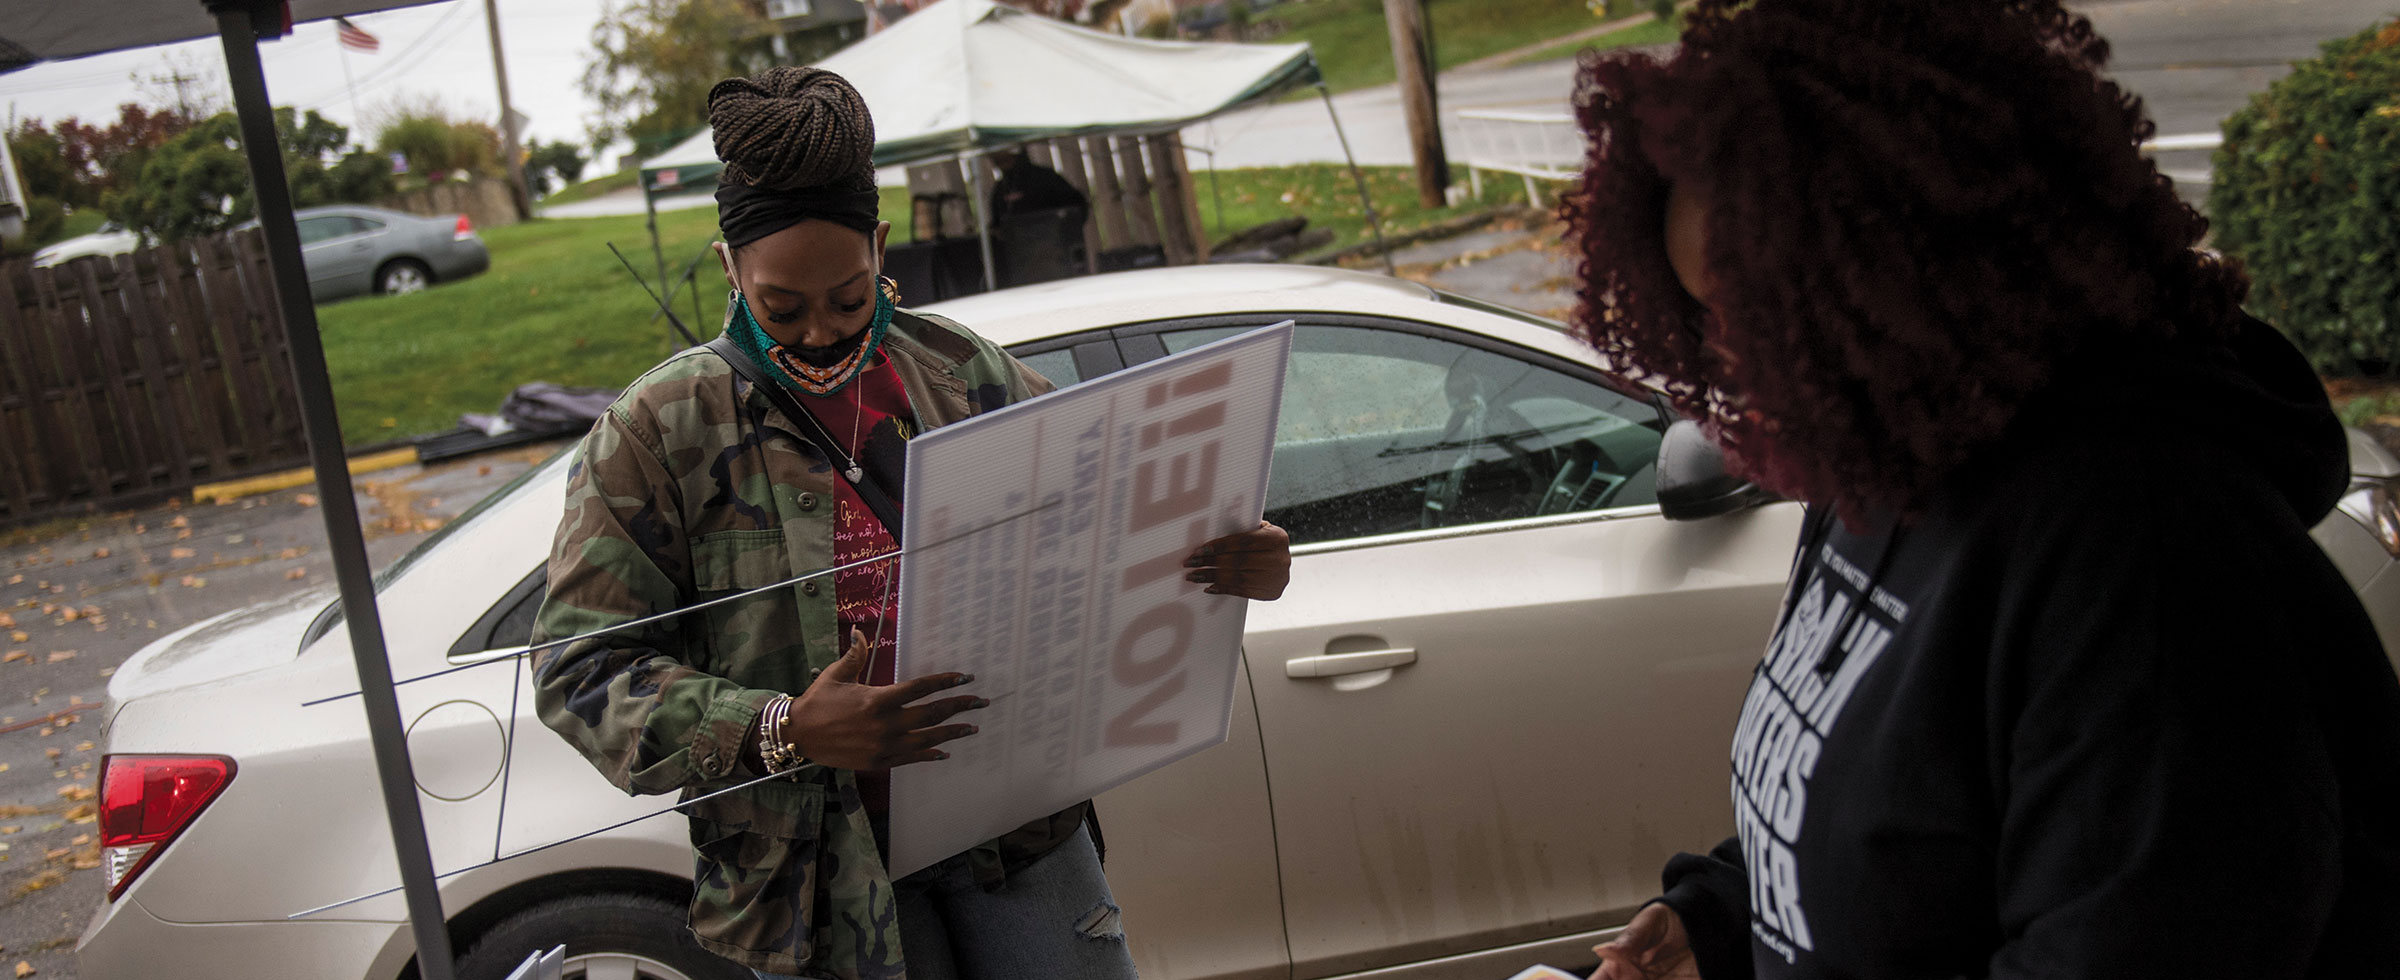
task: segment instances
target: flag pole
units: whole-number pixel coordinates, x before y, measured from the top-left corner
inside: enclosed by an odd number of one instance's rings
[[[358,103],[355,83],[348,60],[347,53],[350,47],[348,43],[337,40],[337,48],[344,74],[348,98],[353,110],[353,128],[362,130],[366,123]]]

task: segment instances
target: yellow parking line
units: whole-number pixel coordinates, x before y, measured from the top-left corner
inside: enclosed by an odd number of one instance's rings
[[[282,472],[198,486],[191,492],[194,503],[220,503],[253,495],[272,492],[308,484],[315,480],[313,468],[300,468]],[[351,458],[348,462],[349,472],[354,475],[388,469],[417,462],[416,448],[408,447]]]

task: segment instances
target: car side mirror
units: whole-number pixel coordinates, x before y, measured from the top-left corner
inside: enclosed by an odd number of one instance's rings
[[[1722,451],[1694,420],[1674,421],[1666,431],[1658,459],[1656,499],[1663,516],[1673,521],[1696,521],[1749,509],[1774,499],[1773,495],[1755,484],[1727,472]]]

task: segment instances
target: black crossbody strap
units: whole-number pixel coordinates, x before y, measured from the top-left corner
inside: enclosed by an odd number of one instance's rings
[[[812,441],[825,455],[839,474],[852,483],[862,501],[885,527],[897,546],[902,543],[902,514],[890,495],[884,491],[872,474],[860,466],[804,405],[787,390],[765,376],[760,368],[726,336],[721,335],[704,345],[726,361],[733,370],[766,396],[772,404],[793,421],[813,433]]]

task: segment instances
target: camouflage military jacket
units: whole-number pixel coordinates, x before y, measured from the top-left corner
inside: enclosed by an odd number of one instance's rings
[[[769,584],[833,564],[833,471],[792,424],[712,351],[695,347],[672,356],[633,383],[585,437],[570,476],[565,513],[549,564],[549,597],[539,612],[536,642],[578,635]],[[764,703],[778,693],[797,693],[838,657],[834,588],[828,579],[775,590],[658,624],[546,651],[534,661],[537,712],[619,788],[633,794],[679,792],[686,799],[755,778],[743,761],[744,740]],[[697,803],[687,811],[697,862],[690,925],[703,946],[740,964],[773,973],[857,980],[904,977],[892,892],[852,772],[807,765],[793,776]],[[994,346],[948,320],[903,312],[895,316],[885,344],[920,428],[933,428],[1049,391],[1050,383]],[[1074,832],[1086,813],[1080,807],[1027,826],[978,850],[992,873],[1046,852]]]

